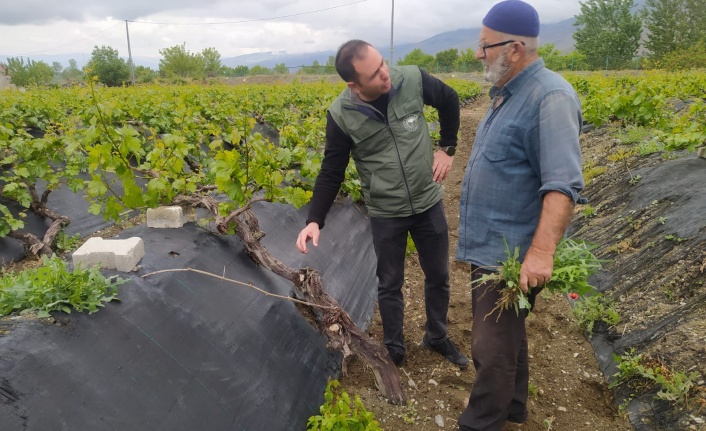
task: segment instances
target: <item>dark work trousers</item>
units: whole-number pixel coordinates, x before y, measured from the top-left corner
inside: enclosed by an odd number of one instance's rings
[[[498,318],[498,309],[488,316],[495,306],[504,283],[495,285],[491,282],[477,285],[472,289],[472,315],[471,352],[476,374],[467,408],[461,415],[458,422],[460,431],[500,431],[507,420],[521,424],[527,420],[527,407],[529,376],[528,351],[525,321],[528,312],[522,309],[518,315],[513,308],[503,310]],[[493,274],[491,271],[471,265],[471,277],[474,281],[484,274]],[[530,303],[534,305],[534,300],[541,289],[535,289],[530,292]]]
[[[390,218],[371,217],[371,223],[373,242],[377,258],[378,296],[378,305],[383,325],[384,345],[402,354],[406,353],[403,330],[404,303],[402,289],[404,281],[404,269],[407,238],[409,231],[417,250],[420,264],[425,276],[426,333],[430,343],[438,343],[444,341],[447,335],[447,315],[449,300],[449,252],[448,227],[441,201],[422,213],[406,217]]]

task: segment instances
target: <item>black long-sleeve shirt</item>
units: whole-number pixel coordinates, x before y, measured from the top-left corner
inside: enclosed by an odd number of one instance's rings
[[[309,215],[306,223],[315,222],[323,229],[326,216],[336,196],[345,177],[345,171],[348,164],[353,143],[352,138],[344,132],[333,119],[330,113],[327,113],[326,136],[326,142],[322,166],[314,187],[313,195],[310,202]],[[455,90],[440,80],[432,76],[420,68],[422,79],[423,103],[437,109],[439,118],[440,134],[439,146],[457,146],[457,136],[460,124],[460,105],[458,96]],[[377,99],[369,103],[387,117],[388,94],[384,94]]]

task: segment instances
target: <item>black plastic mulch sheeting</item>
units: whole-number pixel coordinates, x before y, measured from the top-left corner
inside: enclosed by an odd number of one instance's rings
[[[686,251],[703,249],[706,242],[706,204],[704,179],[706,175],[706,159],[688,156],[635,170],[634,174],[642,179],[633,186],[626,183],[611,189],[615,198],[627,203],[624,212],[643,209],[658,201],[670,202],[662,215],[665,219],[663,225],[651,232],[651,236],[645,234],[639,240],[644,243],[663,240],[665,234],[674,233],[683,238],[691,238],[689,248],[681,247]],[[691,297],[682,299],[684,303],[669,313],[654,320],[649,327],[639,330],[631,330],[621,335],[605,331],[594,332],[590,341],[600,368],[605,377],[611,377],[619,371],[613,355],[622,353],[634,346],[638,353],[645,347],[670,334],[675,328],[688,322],[694,316],[700,316],[703,308],[703,292]],[[605,270],[593,276],[591,282],[600,292],[611,293],[619,284],[625,295],[660,288],[653,285],[644,285],[641,277],[660,272],[664,266],[675,265],[679,263],[668,259],[678,259],[681,255],[664,255],[657,258],[661,261],[651,261],[635,252],[633,259],[624,262],[624,267]],[[681,426],[678,421],[679,410],[673,409],[669,402],[655,399],[655,391],[637,396],[628,402],[626,410],[635,431],[663,431],[676,429]],[[625,282],[626,276],[636,281]],[[632,264],[638,269],[631,272]],[[698,360],[695,352],[693,357]]]
[[[180,229],[150,229],[143,225],[120,233],[123,238],[138,236],[144,240],[146,252],[138,272],[118,275],[131,281],[119,287],[120,302],[113,301],[95,314],[53,314],[61,324],[22,320],[10,322],[6,336],[0,336],[0,430],[305,430],[308,417],[318,414],[327,380],[339,376],[341,354],[326,350],[324,337],[305,320],[291,301],[269,297],[252,289],[191,272],[167,273],[141,278],[143,274],[158,270],[191,267],[251,284],[275,294],[289,295],[292,288],[289,282],[252,263],[246,255],[241,241],[234,236],[217,236],[191,223]],[[299,253],[294,246],[297,234],[304,225],[306,209],[298,211],[284,205],[262,204],[254,208],[266,236],[261,240],[271,253],[291,268],[312,267],[321,272],[326,290],[339,301],[359,326],[366,328],[371,318],[376,298],[375,262],[368,219],[355,205],[333,205],[318,248],[312,248],[307,256]]]

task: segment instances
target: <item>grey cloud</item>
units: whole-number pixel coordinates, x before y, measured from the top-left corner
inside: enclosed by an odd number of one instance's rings
[[[190,8],[197,8],[204,9],[204,0],[171,0],[167,1],[125,0],[116,1],[86,0],[61,1],[51,0],[0,0],[0,24],[7,25],[38,24],[45,24],[61,20],[76,22],[82,22],[91,17],[104,18],[109,16],[118,19],[128,19],[132,20],[158,13],[168,11],[177,11]],[[212,2],[208,6],[214,6],[221,2]]]

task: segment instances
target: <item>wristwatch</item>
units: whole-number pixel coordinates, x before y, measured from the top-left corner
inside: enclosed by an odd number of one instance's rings
[[[439,149],[444,152],[448,155],[453,157],[456,151],[456,147],[454,146],[440,146]]]

